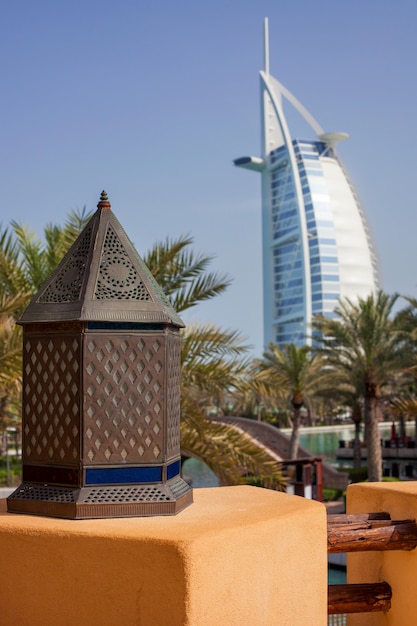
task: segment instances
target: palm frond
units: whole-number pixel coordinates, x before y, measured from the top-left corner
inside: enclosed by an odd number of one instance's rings
[[[197,255],[187,247],[192,244],[193,240],[189,235],[184,235],[175,240],[167,239],[163,242],[158,242],[144,255],[144,261],[178,313],[197,305],[200,302],[210,299],[224,292],[230,284],[231,280],[226,274],[207,273],[207,267],[213,259],[209,256],[201,254]]]
[[[395,398],[390,400],[390,405],[394,413],[398,415],[402,414],[416,418],[417,418],[417,399],[414,397],[409,397],[407,398]]]
[[[202,415],[192,417],[188,410],[181,424],[181,447],[184,454],[198,458],[204,461],[223,483],[230,484],[243,484],[247,476],[255,477],[260,480],[263,486],[283,491],[285,483],[279,464],[275,461],[253,440],[247,435],[234,427],[209,420]]]
[[[19,256],[24,266],[27,282],[32,286],[33,292],[36,292],[44,281],[47,275],[48,269],[46,262],[45,247],[41,239],[38,238],[34,232],[27,227],[12,220],[11,225],[15,234],[19,251]]]

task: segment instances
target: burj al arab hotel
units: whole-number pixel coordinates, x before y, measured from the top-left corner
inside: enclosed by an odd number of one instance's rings
[[[265,19],[265,68],[260,73],[261,99],[261,157],[248,156],[235,159],[234,165],[260,172],[262,183],[262,207],[264,330],[264,344],[275,343],[280,347],[291,342],[302,345],[310,343],[312,317],[317,314],[331,316],[340,299],[347,297],[354,302],[360,297],[366,297],[379,288],[378,264],[365,214],[353,185],[336,151],[338,142],[349,138],[345,132],[325,132],[300,102],[277,80],[269,73],[268,23]],[[292,105],[307,122],[315,135],[314,139],[302,140],[292,138],[283,110],[284,100]]]

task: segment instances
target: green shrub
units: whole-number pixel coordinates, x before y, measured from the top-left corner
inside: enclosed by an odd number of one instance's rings
[[[16,485],[20,482],[21,478],[22,470],[22,465],[21,460],[22,459],[10,456],[9,459],[9,469],[10,481],[12,485]],[[4,487],[7,483],[7,471],[6,458],[0,455],[0,485]]]
[[[360,468],[346,467],[341,467],[337,468],[339,471],[347,473],[351,482],[353,483],[366,481],[368,477],[368,470],[367,466],[361,466]]]
[[[367,466],[363,466],[359,468],[346,467],[340,468],[342,467],[336,468],[340,471],[348,473],[349,477],[351,483],[364,482],[368,481],[368,471]],[[395,482],[402,481],[402,479],[397,477],[389,476],[383,476],[382,479],[383,482]]]
[[[343,494],[342,490],[338,489],[327,488],[323,488],[323,499],[325,502],[329,502],[334,501],[340,499]]]

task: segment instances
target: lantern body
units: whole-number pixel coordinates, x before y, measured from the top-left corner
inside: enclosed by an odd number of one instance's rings
[[[110,210],[100,207],[88,227],[88,243],[84,231],[22,317],[23,333],[23,483],[8,499],[8,511],[73,518],[174,514],[192,502],[192,489],[180,476],[180,321],[161,294],[145,266],[131,246]],[[108,250],[109,232],[111,231],[112,249]],[[89,299],[81,294],[88,294],[89,288],[94,295]],[[85,259],[78,253],[84,249]]]

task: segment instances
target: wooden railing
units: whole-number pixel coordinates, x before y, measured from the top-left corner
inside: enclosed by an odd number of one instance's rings
[[[305,457],[294,459],[284,460],[280,462],[284,474],[288,481],[287,492],[304,497],[311,498],[323,502],[323,478],[322,457]]]
[[[391,520],[389,513],[371,513],[351,515],[328,515],[328,554],[351,552],[401,550],[413,550],[417,545],[417,525],[415,520]],[[384,581],[379,583],[334,585],[329,585],[328,606],[328,615],[382,611],[388,611],[391,606],[392,591],[390,585]]]

